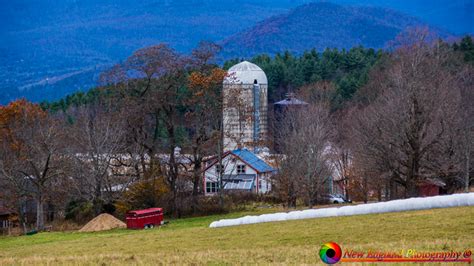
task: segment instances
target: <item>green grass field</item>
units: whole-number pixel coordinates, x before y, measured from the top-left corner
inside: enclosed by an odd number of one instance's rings
[[[0,265],[18,264],[23,265],[44,265],[71,264],[75,265],[160,264],[272,264],[322,264],[318,254],[321,244],[330,241],[338,242],[343,249],[352,249],[364,251],[370,248],[379,250],[392,251],[403,249],[416,249],[422,251],[465,250],[474,248],[474,207],[453,208],[359,216],[327,218],[269,223],[212,229],[207,226],[216,219],[237,217],[251,213],[255,214],[272,211],[272,209],[250,211],[245,213],[234,213],[226,215],[184,219],[171,221],[168,225],[150,230],[118,230],[96,233],[58,232],[37,234],[32,236],[10,237],[0,238]]]

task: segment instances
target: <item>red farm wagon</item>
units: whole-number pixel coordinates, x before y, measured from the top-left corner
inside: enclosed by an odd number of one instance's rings
[[[128,211],[126,214],[126,223],[128,229],[143,229],[152,228],[161,225],[163,222],[163,208],[150,208],[148,209]]]

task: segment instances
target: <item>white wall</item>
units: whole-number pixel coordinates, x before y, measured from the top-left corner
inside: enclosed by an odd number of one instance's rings
[[[227,155],[224,159],[223,157],[222,163],[224,168],[224,175],[236,175],[237,173],[237,165],[246,165],[245,170],[245,174],[256,174],[257,172],[252,168],[247,165],[238,158],[232,154]],[[213,166],[206,170],[205,175],[206,181],[209,182],[217,182],[219,176],[216,172],[216,167],[217,163],[213,165]],[[235,161],[231,160],[235,158]]]
[[[231,154],[222,159],[224,170],[224,175],[237,175],[237,165],[241,164],[246,166],[245,169],[245,174],[258,175],[255,182],[255,186],[254,191],[258,186],[258,192],[261,193],[265,193],[271,191],[272,187],[270,178],[272,173],[267,173],[259,174],[252,168],[246,164],[237,157]],[[216,167],[217,163],[205,171],[205,178],[204,182],[218,182],[218,178],[219,176],[216,172]],[[207,195],[213,193],[208,193],[205,191]],[[259,188],[259,184],[260,182],[260,186]]]
[[[254,146],[253,132],[254,130],[253,125],[254,121],[253,112],[254,108],[253,103],[253,84],[224,84],[223,93],[224,101],[223,116],[224,138],[224,150],[233,150],[238,147],[238,143],[250,149]],[[268,128],[267,121],[267,115],[268,111],[267,100],[268,96],[267,91],[268,84],[260,84],[260,90],[260,140],[266,140]],[[240,111],[244,117],[240,119],[238,109],[242,109]],[[239,127],[241,123],[242,128]]]

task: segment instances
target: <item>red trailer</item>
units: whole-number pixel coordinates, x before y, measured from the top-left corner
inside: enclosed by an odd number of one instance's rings
[[[128,229],[143,229],[152,228],[161,225],[163,221],[163,208],[149,208],[149,209],[129,211],[126,214],[126,221]]]

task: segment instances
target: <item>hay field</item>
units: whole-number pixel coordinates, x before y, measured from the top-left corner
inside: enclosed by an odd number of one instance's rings
[[[321,244],[330,241],[334,241],[340,244],[342,248],[364,250],[373,249],[390,251],[404,249],[416,249],[422,251],[463,250],[474,247],[474,207],[453,208],[356,216],[280,222],[211,229],[207,226],[216,219],[237,217],[251,213],[255,214],[277,210],[256,210],[242,213],[175,220],[163,227],[149,230],[135,231],[122,229],[105,232],[85,233],[72,232],[56,233],[43,233],[32,236],[10,237],[0,238],[0,265],[56,265],[60,264],[77,265],[140,265],[175,264],[239,264],[243,263],[256,264],[321,264],[318,253]]]

